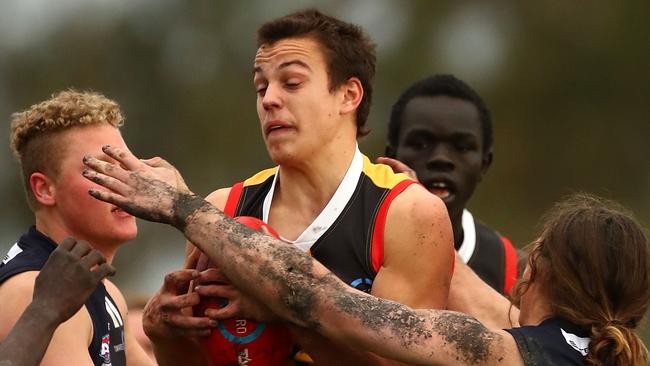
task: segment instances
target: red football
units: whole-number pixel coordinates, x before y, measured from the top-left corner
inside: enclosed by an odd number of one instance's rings
[[[213,330],[210,336],[201,340],[211,360],[211,365],[236,365],[263,366],[284,365],[292,349],[293,343],[291,336],[287,328],[277,324],[256,322],[248,319],[230,319],[220,322],[218,328]],[[235,217],[238,222],[260,232],[264,226],[272,236],[279,238],[278,234],[269,226],[257,218],[246,216]],[[227,299],[205,298],[194,309],[194,315],[203,315],[206,308],[219,308],[227,305]],[[202,270],[214,266],[205,255],[202,253],[196,268]]]

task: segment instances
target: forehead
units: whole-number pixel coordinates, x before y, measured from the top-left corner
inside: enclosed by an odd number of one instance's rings
[[[402,130],[414,128],[431,130],[432,132],[443,133],[458,133],[473,134],[477,136],[482,136],[481,125],[477,108],[470,102],[462,99],[445,96],[419,96],[410,100],[405,107],[402,117]]]
[[[321,64],[324,64],[324,57],[319,43],[311,37],[301,37],[299,38],[289,38],[280,40],[272,44],[264,44],[258,48],[255,58],[254,67],[254,72],[259,72],[279,67],[284,62],[296,60],[300,61],[311,67],[316,67]]]
[[[76,126],[71,128],[63,133],[59,142],[60,146],[64,146],[69,155],[102,154],[101,147],[106,144],[121,147],[125,147],[124,141],[118,128],[108,124],[103,123],[99,124],[94,124],[83,126]]]

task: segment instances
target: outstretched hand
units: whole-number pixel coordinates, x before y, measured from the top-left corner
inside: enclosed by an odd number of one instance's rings
[[[188,211],[193,205],[188,205],[191,201],[204,202],[189,190],[180,174],[171,164],[160,158],[155,158],[147,160],[139,160],[130,151],[106,145],[102,147],[104,153],[116,160],[117,164],[100,160],[88,155],[83,158],[83,163],[89,168],[83,171],[84,177],[110,190],[89,189],[89,194],[98,199],[118,206],[127,212],[142,219],[169,224],[179,227],[184,226]]]
[[[98,251],[94,249],[85,241],[78,241],[71,236],[62,241],[52,253],[36,278],[33,297],[33,304],[53,313],[61,323],[74,315],[86,301],[102,279],[115,273],[115,269],[107,263],[105,257]]]

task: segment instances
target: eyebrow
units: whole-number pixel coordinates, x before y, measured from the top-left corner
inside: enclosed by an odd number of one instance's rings
[[[297,65],[307,69],[307,70],[312,71],[308,64],[301,60],[297,59],[293,60],[291,60],[284,62],[279,65],[278,69],[283,69],[293,65]],[[260,66],[256,66],[253,70],[253,74],[261,73],[262,71],[261,67]]]

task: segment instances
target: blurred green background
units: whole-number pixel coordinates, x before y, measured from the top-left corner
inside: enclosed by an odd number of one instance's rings
[[[375,98],[368,123],[374,132],[360,142],[362,150],[372,158],[382,155],[390,107],[402,90],[415,80],[434,73],[452,73],[472,84],[485,99],[494,117],[495,162],[469,205],[474,214],[522,246],[534,238],[540,214],[564,194],[580,189],[612,198],[631,208],[647,228],[650,220],[650,1],[631,1],[586,3],[566,2],[495,2],[372,0],[305,1],[57,0],[4,0],[0,6],[0,115],[5,122],[0,134],[3,152],[0,156],[0,252],[4,253],[33,221],[25,204],[17,168],[8,145],[10,114],[46,98],[55,91],[71,87],[101,91],[121,104],[128,120],[122,132],[129,146],[141,157],[160,155],[177,165],[194,191],[205,195],[270,165],[259,131],[251,73],[255,47],[255,31],[262,22],[308,6],[363,26],[378,44],[378,71],[375,84]],[[168,227],[141,222],[139,239],[123,248],[114,262],[119,270],[115,280],[128,297],[147,296],[158,288],[165,273],[182,265],[183,237]]]

